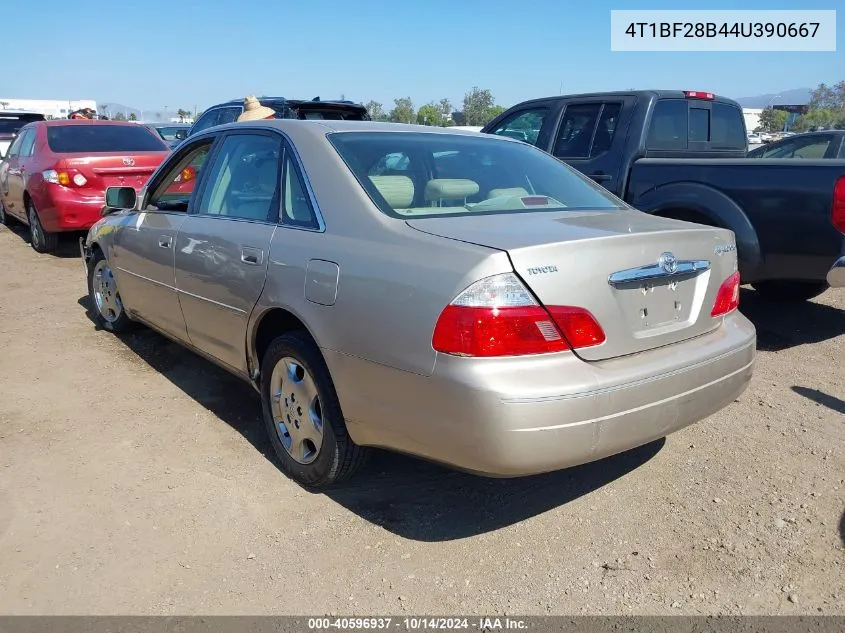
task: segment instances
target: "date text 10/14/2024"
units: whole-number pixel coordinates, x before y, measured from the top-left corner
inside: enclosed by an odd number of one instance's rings
[[[452,618],[434,617],[403,617],[399,618],[387,617],[317,617],[308,619],[308,630],[357,630],[378,629],[387,630],[396,628],[411,631],[452,630],[450,629],[485,631],[512,630],[525,630],[529,627],[525,620],[503,617],[479,617],[475,618],[457,617]]]

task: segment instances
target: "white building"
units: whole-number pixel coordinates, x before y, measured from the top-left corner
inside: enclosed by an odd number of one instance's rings
[[[62,118],[67,118],[68,114],[73,111],[85,108],[90,108],[97,112],[97,103],[93,100],[47,100],[6,98],[0,97],[0,110],[16,110],[42,113],[45,117]]]
[[[764,109],[756,108],[743,108],[743,112],[746,128],[748,132],[753,132],[760,124],[760,117]]]

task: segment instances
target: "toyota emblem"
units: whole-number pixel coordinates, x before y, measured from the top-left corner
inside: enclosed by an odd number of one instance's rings
[[[133,158],[129,157],[125,157],[121,160],[125,166],[133,166],[135,165],[135,161]]]
[[[658,265],[668,274],[672,274],[677,271],[678,265],[677,261],[674,255],[670,252],[665,252],[660,255],[658,261]]]

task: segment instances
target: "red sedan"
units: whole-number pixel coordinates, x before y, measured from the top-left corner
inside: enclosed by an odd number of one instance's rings
[[[86,120],[54,120],[33,122],[23,127],[0,166],[0,224],[16,219],[30,226],[32,248],[41,253],[56,249],[60,231],[85,231],[99,219],[106,188],[110,186],[131,186],[139,190],[170,151],[169,146],[155,133],[145,126],[127,122]]]

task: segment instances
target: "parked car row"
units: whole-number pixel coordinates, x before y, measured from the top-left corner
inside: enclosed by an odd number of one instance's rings
[[[730,404],[747,387],[756,363],[756,331],[738,309],[741,282],[777,299],[806,299],[845,281],[845,171],[837,160],[749,160],[745,154],[745,126],[738,104],[704,92],[640,91],[555,97],[518,104],[478,131],[372,122],[361,107],[352,103],[261,99],[278,113],[278,119],[234,123],[238,101],[211,107],[173,149],[151,128],[111,122],[38,122],[26,125],[0,169],[4,215],[30,224],[36,250],[46,250],[74,212],[91,227],[80,241],[93,317],[103,329],[120,334],[142,323],[249,382],[261,396],[265,428],[284,472],[303,486],[321,488],[350,478],[372,447],[389,448],[489,476],[517,476],[545,472],[591,461],[661,438]]]

